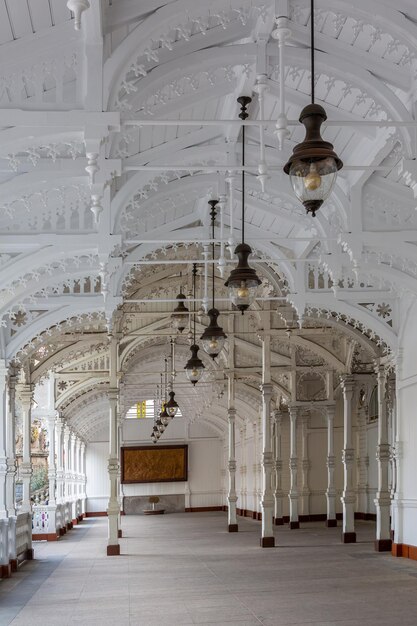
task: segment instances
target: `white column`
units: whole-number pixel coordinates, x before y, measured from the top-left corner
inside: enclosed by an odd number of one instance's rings
[[[279,409],[274,412],[274,421],[273,442],[274,440],[273,453],[274,461],[273,468],[275,473],[274,488],[274,521],[275,525],[283,525],[283,510],[282,471],[282,413]]]
[[[76,460],[76,442],[77,438],[75,433],[71,431],[70,440],[70,456],[69,454],[70,462],[71,490],[71,496],[72,518],[72,524],[77,523],[76,503],[77,493],[76,468],[75,466]]]
[[[70,430],[67,424],[65,424],[63,430],[63,445],[64,467],[64,498],[65,502],[69,502],[71,497],[70,472],[70,449],[69,445],[70,439]]]
[[[33,395],[32,386],[28,384],[19,385],[19,396],[22,412],[22,428],[23,444],[22,461],[19,468],[19,477],[22,482],[22,490],[23,494],[20,512],[24,512],[31,513],[30,484],[32,474],[31,453],[31,407]]]
[[[391,499],[389,489],[389,475],[390,447],[388,441],[388,420],[386,396],[386,376],[384,367],[379,365],[377,369],[378,395],[378,442],[376,455],[378,463],[378,489],[375,500],[377,519],[375,549],[378,551],[391,551],[390,521],[390,515]]]
[[[65,499],[64,462],[64,420],[60,417],[56,419],[55,431],[56,443],[55,441],[56,451],[56,493],[57,491],[56,499],[58,504],[64,503]]]
[[[306,416],[302,416],[301,421],[301,432],[302,454],[302,481],[300,502],[301,516],[308,520],[310,513],[309,505],[310,497],[310,491],[308,482],[309,476],[309,466],[310,468],[308,450],[308,428],[309,418]]]
[[[368,508],[368,476],[369,458],[367,452],[367,431],[366,406],[360,406],[358,410],[357,439],[357,449],[358,453],[357,462],[358,477],[357,486],[357,511],[365,515],[369,513]]]
[[[117,410],[118,388],[109,390],[108,394],[109,404],[109,434],[110,432],[108,469],[110,484],[110,494],[107,511],[108,519],[108,535],[107,556],[120,555],[118,526],[119,504],[117,494],[117,479],[119,468],[119,463],[117,451]]]
[[[354,508],[356,499],[354,490],[353,481],[354,450],[352,446],[352,400],[354,388],[354,379],[351,375],[346,375],[341,378],[341,386],[343,394],[344,406],[344,446],[342,452],[342,460],[344,467],[344,487],[341,501],[343,505],[343,520],[342,541],[345,543],[352,543],[356,542],[356,536],[354,522]]]
[[[15,491],[16,473],[15,438],[16,394],[16,377],[13,373],[9,375],[8,392],[8,409],[6,431],[7,438],[6,443],[7,468],[6,481],[6,508],[9,517],[15,516],[16,512]]]
[[[273,461],[272,457],[271,424],[271,411],[272,385],[269,383],[263,383],[261,387],[262,393],[262,443],[263,447],[262,456],[262,488],[263,490],[261,502],[262,518],[262,528],[261,547],[275,547],[275,542],[273,531],[273,524],[274,502],[272,490],[272,471]]]
[[[326,493],[327,509],[326,527],[336,527],[337,525],[335,503],[336,495],[334,475],[335,467],[334,444],[334,429],[335,405],[329,405],[326,407],[327,417],[327,467],[328,481]]]
[[[236,469],[235,446],[235,426],[236,410],[233,408],[228,408],[228,479],[228,532],[238,532],[238,527],[236,509],[237,498],[236,489]],[[229,386],[231,381],[229,377]]]
[[[247,507],[247,464],[246,441],[246,422],[240,429],[240,449],[241,453],[240,474],[241,478],[240,485],[241,509],[242,515],[246,515],[245,514]]]
[[[289,496],[290,518],[289,525],[291,529],[299,529],[298,500],[297,474],[298,468],[297,443],[297,422],[298,408],[295,406],[289,406],[290,426],[290,460],[289,464],[290,470],[290,485]]]
[[[80,463],[81,485],[82,512],[83,516],[85,515],[86,511],[86,484],[85,463],[86,445],[84,441],[81,441],[80,448]]]
[[[55,415],[48,415],[46,419],[47,423],[48,435],[49,441],[48,464],[49,495],[49,505],[56,505],[56,474],[55,451],[55,439],[56,435],[55,431],[56,417]]]
[[[7,378],[8,372],[5,361],[1,359],[0,364],[0,519],[7,520],[6,495],[7,458],[7,422],[8,418],[7,395]],[[7,566],[8,564],[8,547],[6,547],[3,556],[0,560],[0,566],[6,565],[5,560],[7,556]],[[8,532],[7,528],[2,537],[7,537]]]

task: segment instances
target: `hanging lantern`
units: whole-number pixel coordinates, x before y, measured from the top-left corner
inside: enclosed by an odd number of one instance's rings
[[[186,297],[181,291],[175,298],[179,301],[172,314],[171,315],[171,324],[172,328],[180,333],[182,333],[186,326],[187,316],[189,312],[188,308],[184,304]]]
[[[206,353],[210,355],[213,359],[217,357],[224,345],[226,339],[226,335],[221,327],[218,325],[217,320],[220,312],[215,308],[213,308],[208,311],[208,316],[210,321],[208,327],[206,328],[201,336],[202,345]]]
[[[236,247],[235,252],[238,258],[238,265],[231,273],[225,284],[229,290],[229,296],[231,301],[242,313],[249,308],[256,296],[257,288],[262,282],[257,275],[255,270],[248,265],[248,258],[252,251],[249,245],[245,243],[241,243]]]
[[[307,212],[314,217],[317,211],[330,195],[336,181],[337,173],[344,165],[335,152],[331,143],[324,140],[321,136],[321,125],[327,118],[326,112],[322,106],[315,103],[314,40],[314,0],[311,0],[311,16],[310,20],[311,36],[311,103],[302,110],[299,120],[305,127],[306,133],[304,140],[293,149],[293,153],[284,167],[284,172],[290,176],[290,180],[294,193],[304,206]]]
[[[163,405],[162,409],[159,415],[159,417],[162,423],[165,427],[167,426],[170,420],[170,417],[166,409],[166,402],[164,402]]]
[[[179,408],[178,404],[175,400],[175,392],[170,390],[169,395],[170,399],[169,400],[166,404],[166,410],[170,418],[174,418],[178,412]]]
[[[231,301],[243,314],[254,300],[256,296],[257,288],[261,282],[254,269],[249,266],[248,259],[252,251],[251,247],[244,241],[245,209],[245,127],[243,124],[242,131],[242,206],[241,212],[242,230],[242,242],[236,247],[235,252],[238,258],[238,265],[231,273],[228,279],[225,283],[229,290],[229,296]],[[237,100],[241,106],[240,119],[244,120],[248,118],[247,107],[252,99],[246,96],[241,96]]]
[[[186,373],[187,377],[194,386],[200,379],[204,371],[205,367],[198,355],[199,346],[194,343],[190,348],[192,355],[185,366]]]

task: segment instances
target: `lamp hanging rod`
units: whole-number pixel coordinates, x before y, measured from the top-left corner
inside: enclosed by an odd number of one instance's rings
[[[243,172],[252,173],[258,176],[258,169],[256,166],[222,165],[162,165],[154,165],[126,165],[122,167],[123,172],[138,171],[160,171],[164,172],[169,171],[178,171],[189,172],[193,171],[212,172]],[[393,170],[395,166],[353,165],[344,165],[342,169],[349,171],[361,171],[365,170],[378,171],[389,171]],[[285,164],[272,166],[268,165],[269,171],[281,171]]]
[[[220,126],[224,125],[231,126],[254,126],[254,127],[270,125],[276,125],[276,120],[272,119],[260,120],[244,120],[246,121],[232,119],[228,120],[206,120],[202,119],[160,120],[162,119],[152,120],[148,119],[144,120],[134,119],[136,120],[126,120],[121,124],[124,126],[135,126],[137,127],[146,126]],[[339,127],[345,126],[352,127],[362,126],[377,127],[417,127],[417,120],[363,120],[328,120],[323,123],[322,127],[330,126]],[[290,126],[299,126],[299,120],[291,119],[286,122]]]

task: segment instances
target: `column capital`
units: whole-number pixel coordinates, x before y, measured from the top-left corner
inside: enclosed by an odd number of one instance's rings
[[[334,419],[336,410],[336,408],[335,404],[331,404],[333,405],[326,405],[326,414],[328,419]]]
[[[18,396],[19,401],[23,409],[29,410],[31,406],[33,399],[33,386],[29,384],[23,384],[19,383],[16,388]]]
[[[299,413],[299,407],[295,405],[289,405],[288,408],[289,414],[291,419],[296,419]]]
[[[230,420],[234,420],[236,418],[236,414],[237,412],[235,408],[229,408],[228,411],[228,417]]]
[[[117,388],[109,388],[108,391],[108,397],[109,401],[117,401],[119,396],[119,389]]]
[[[340,382],[341,386],[344,396],[352,395],[353,392],[355,387],[355,381],[354,377],[350,374],[344,374],[340,376]]]
[[[271,398],[273,393],[273,385],[270,383],[262,383],[260,387],[262,394],[265,398],[265,396],[269,396],[269,398]]]

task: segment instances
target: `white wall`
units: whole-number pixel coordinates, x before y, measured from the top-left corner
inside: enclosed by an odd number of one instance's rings
[[[87,478],[86,489],[87,499],[86,508],[87,512],[101,512],[106,511],[109,497],[110,486],[107,467],[109,452],[109,444],[106,442],[94,442],[88,444],[86,448],[86,474]]]
[[[203,423],[188,424],[184,418],[175,418],[169,425],[160,440],[161,444],[171,444],[184,443],[188,445],[188,482],[181,482],[126,484],[122,485],[122,491],[125,496],[185,494],[186,508],[196,508],[218,506],[223,506],[222,470],[223,466],[223,441],[208,427]],[[123,445],[150,445],[150,434],[153,424],[152,420],[132,420],[124,420],[123,431]]]

